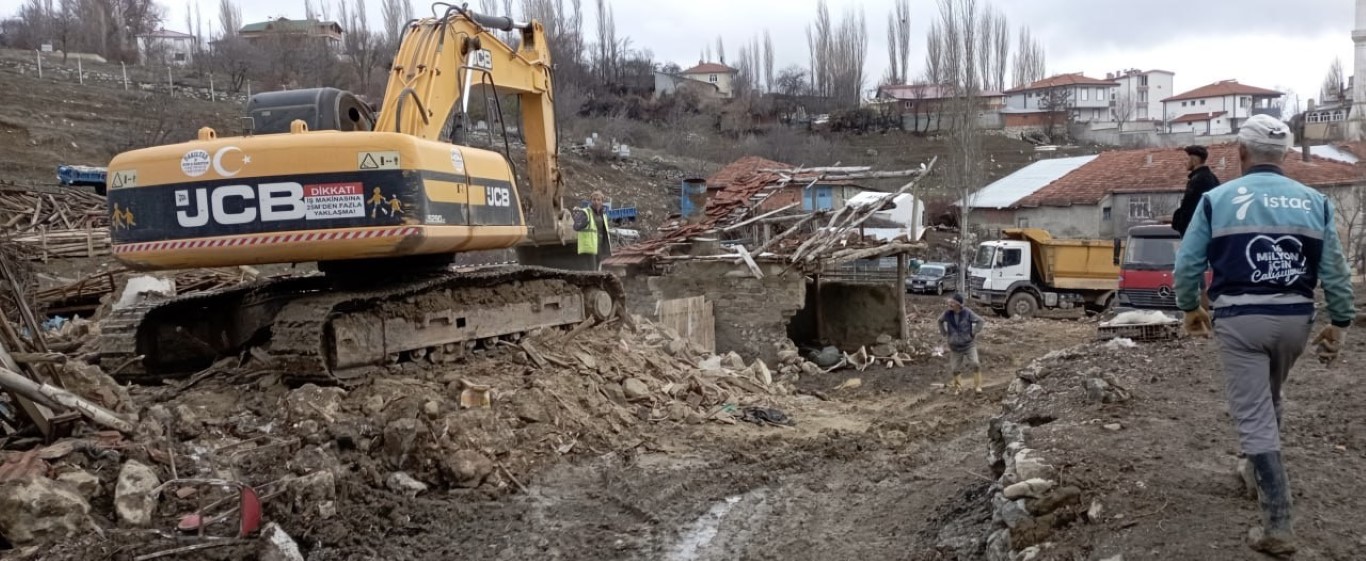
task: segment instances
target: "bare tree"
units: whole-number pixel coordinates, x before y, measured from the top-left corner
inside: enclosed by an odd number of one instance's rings
[[[1042,45],[1032,36],[1028,27],[1021,27],[1018,44],[1013,66],[1013,86],[1018,88],[1041,80],[1046,77],[1045,53]]]
[[[1323,80],[1321,87],[1321,99],[1325,102],[1347,100],[1347,94],[1346,81],[1342,64],[1340,58],[1335,58]]]
[[[808,91],[809,85],[805,70],[798,66],[789,66],[780,71],[776,79],[776,92],[787,96],[797,96],[802,95]]]
[[[967,202],[975,190],[981,187],[983,182],[982,149],[982,134],[977,119],[982,82],[980,58],[977,53],[983,45],[984,25],[989,18],[983,17],[977,0],[938,0],[939,15],[935,27],[939,51],[941,79],[950,91],[950,98],[941,110],[941,130],[943,114],[948,113],[954,121],[948,126],[950,150],[945,169],[945,183],[961,203],[958,208],[959,236],[958,261],[965,264],[970,258],[972,249],[968,234],[971,230],[971,209]],[[960,274],[958,281],[959,291],[967,291],[966,272]]]
[[[773,44],[771,36],[767,28],[764,33],[763,58],[765,81],[768,92],[773,92],[775,85],[775,64]]]
[[[898,78],[901,83],[909,82],[909,62],[911,31],[911,21],[909,0],[897,0],[894,9],[894,15],[896,22],[896,49],[899,66],[898,71]]]
[[[236,36],[242,25],[241,7],[232,0],[219,0],[219,22],[224,38],[228,38]]]
[[[1045,126],[1045,134],[1053,141],[1060,125],[1066,132],[1065,125],[1072,119],[1073,100],[1072,96],[1073,88],[1066,86],[1046,88],[1040,95],[1039,107],[1045,114],[1046,121]]]
[[[1366,207],[1362,207],[1366,200],[1366,187],[1359,186],[1325,189],[1334,207],[1337,226],[1341,234],[1342,249],[1350,264],[1354,264],[1358,273],[1366,272],[1366,244],[1362,244],[1366,239]]]
[[[938,21],[932,23],[926,40],[925,80],[932,84],[939,85],[945,83],[944,68],[945,48],[943,31]]]
[[[831,85],[828,80],[830,75],[830,57],[834,31],[831,22],[828,6],[825,0],[817,0],[817,16],[815,22],[807,27],[806,34],[811,61],[809,72],[812,82],[813,94],[821,96],[831,96]]]
[[[348,12],[345,2],[340,5],[341,18],[345,21],[348,31],[344,37],[343,50],[353,71],[357,90],[369,96],[380,94],[374,79],[384,47],[384,37],[370,29],[368,22],[368,13],[364,0],[354,0],[353,8]]]
[[[1118,126],[1118,131],[1123,132],[1124,124],[1133,120],[1137,112],[1138,104],[1134,96],[1129,91],[1125,90],[1117,93],[1111,110],[1113,116]]]
[[[413,9],[409,0],[383,0],[381,4],[381,16],[383,27],[382,29],[388,50],[395,51],[402,33],[404,24],[413,18]]]
[[[992,58],[994,65],[990,70],[988,88],[996,92],[1003,92],[1006,88],[1006,76],[1009,65],[1010,51],[1010,29],[1008,20],[1004,13],[998,11],[994,23],[994,29],[992,35],[994,39],[994,44],[986,47],[994,51]]]
[[[719,34],[716,39],[716,51],[715,53],[718,59],[718,62],[722,64],[726,64],[726,57],[723,39]]]

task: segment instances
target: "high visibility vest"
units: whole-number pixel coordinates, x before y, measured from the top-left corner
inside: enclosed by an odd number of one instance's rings
[[[578,254],[590,254],[594,255],[598,254],[599,237],[598,234],[598,224],[594,213],[591,208],[581,208],[575,210],[586,213],[588,220],[586,229],[577,233],[577,246]],[[603,221],[603,227],[607,228],[604,214]],[[606,231],[610,232],[610,228]]]

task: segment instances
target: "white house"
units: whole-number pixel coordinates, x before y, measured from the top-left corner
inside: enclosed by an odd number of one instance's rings
[[[145,65],[151,63],[177,65],[187,65],[192,63],[196,44],[195,36],[184,33],[162,29],[137,36],[137,43],[140,63]]]
[[[1054,103],[1061,102],[1070,109],[1072,119],[1077,122],[1108,122],[1114,120],[1111,110],[1113,100],[1119,84],[1112,80],[1105,80],[1087,77],[1080,73],[1053,76],[1021,87],[1006,91],[1006,107],[1016,113],[1035,112],[1044,112],[1048,110],[1050,92],[1058,95]]]
[[[1285,94],[1277,91],[1241,84],[1234,80],[1227,80],[1203,86],[1162,100],[1164,121],[1168,123],[1168,132],[1190,132],[1213,135],[1236,133],[1241,123],[1255,114],[1268,114],[1279,119],[1281,110],[1273,104]]]
[[[1136,69],[1107,73],[1107,78],[1119,83],[1116,92],[1116,112],[1125,111],[1119,105],[1126,102],[1132,105],[1132,110],[1125,120],[1132,121],[1162,120],[1163,112],[1162,100],[1174,94],[1174,72],[1162,70],[1143,71]]]
[[[699,64],[680,73],[685,78],[714,85],[722,97],[729,98],[733,96],[733,82],[739,71],[723,64],[707,62],[699,62]]]
[[[904,235],[910,240],[915,241],[920,239],[925,229],[925,205],[922,201],[910,194],[901,194],[893,198],[891,202],[880,210],[874,213],[874,217],[901,225],[889,237]],[[845,202],[846,206],[863,207],[879,203],[886,194],[878,192],[862,192],[849,198]]]

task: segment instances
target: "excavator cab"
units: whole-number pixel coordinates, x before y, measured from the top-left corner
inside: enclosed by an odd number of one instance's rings
[[[296,120],[302,120],[310,130],[373,131],[375,119],[373,111],[354,94],[335,88],[313,88],[307,89],[266,92],[253,95],[248,102],[247,109],[248,116],[247,133],[252,134],[273,134],[290,132],[291,123]]]

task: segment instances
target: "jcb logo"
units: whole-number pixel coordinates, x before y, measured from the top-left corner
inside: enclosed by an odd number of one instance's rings
[[[207,188],[174,191],[177,221],[180,226],[188,228],[201,227],[213,222],[223,225],[246,224],[257,220],[266,221],[300,220],[306,217],[306,207],[303,195],[303,185],[293,182],[265,183],[255,187],[248,185],[228,185],[215,188],[211,191]]]
[[[503,187],[486,187],[486,206],[508,207],[511,203],[511,193],[509,188]]]

